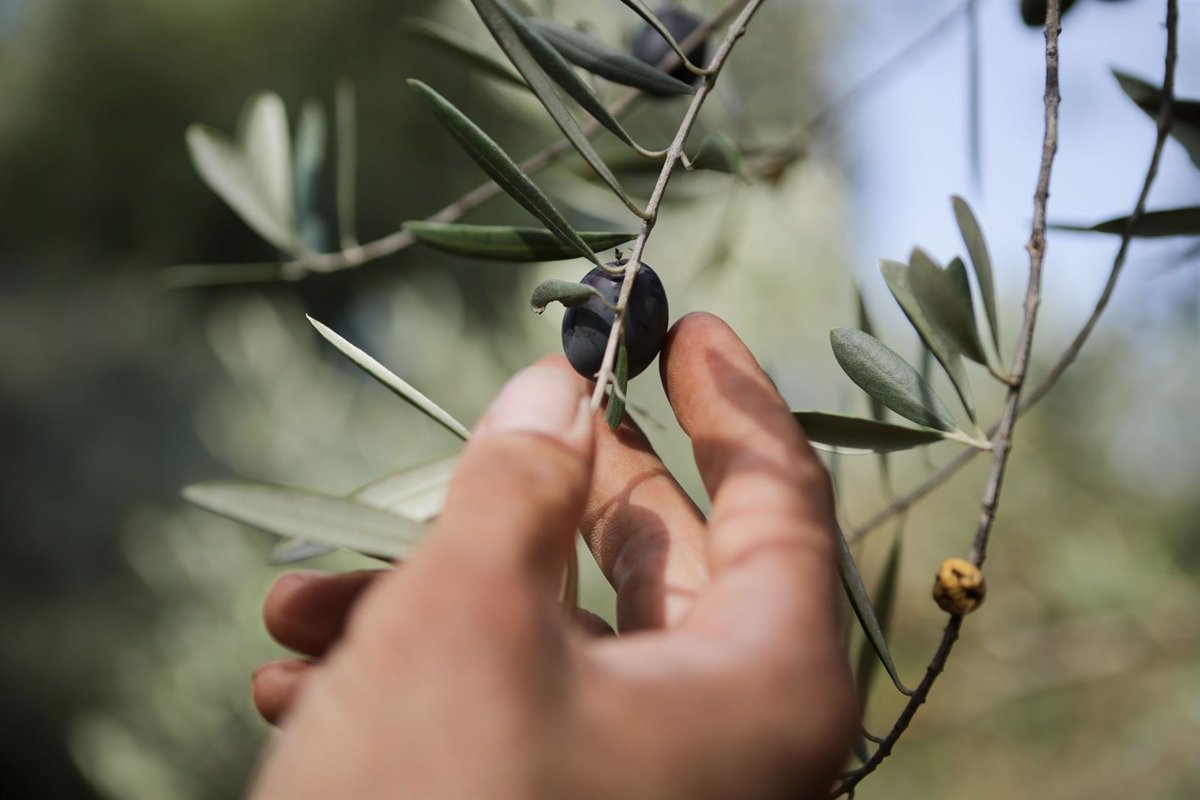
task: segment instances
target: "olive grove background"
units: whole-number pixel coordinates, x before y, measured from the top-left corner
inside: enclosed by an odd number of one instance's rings
[[[182,131],[196,120],[229,132],[245,99],[261,89],[280,92],[293,115],[310,96],[329,104],[339,77],[356,83],[359,109],[358,231],[369,239],[436,210],[483,179],[404,86],[406,76],[430,81],[522,158],[557,138],[531,98],[474,76],[400,28],[404,15],[433,15],[484,42],[484,31],[457,0],[0,0],[0,609],[0,794],[4,797],[199,799],[236,797],[268,732],[249,704],[249,672],[278,651],[262,631],[258,606],[277,569],[265,565],[270,538],[183,505],[177,489],[192,480],[229,475],[339,491],[453,449],[455,442],[321,344],[303,314],[328,322],[466,422],[472,420],[513,370],[558,347],[558,314],[529,314],[527,292],[544,277],[579,278],[579,263],[521,267],[454,260],[417,247],[366,267],[289,284],[164,291],[160,271],[169,264],[269,260],[274,255],[193,173]],[[948,671],[893,758],[858,793],[863,798],[1001,798],[1195,797],[1200,789],[1200,298],[1195,239],[1138,242],[1114,304],[1093,341],[1054,393],[1021,424],[988,566],[990,600],[970,621]],[[863,413],[866,401],[835,366],[826,340],[830,327],[854,324],[851,281],[860,281],[884,341],[913,359],[917,348],[877,275],[876,257],[904,257],[917,242],[948,259],[958,248],[947,196],[960,192],[978,209],[997,265],[1008,349],[1015,337],[1041,126],[1041,33],[1021,25],[1016,0],[981,0],[983,173],[973,186],[966,147],[966,43],[961,23],[927,44],[801,139],[803,155],[774,179],[744,184],[711,173],[677,177],[646,257],[666,283],[674,318],[697,308],[723,315],[745,338],[795,407]],[[702,122],[748,146],[777,144],[955,6],[956,2],[770,2],[734,55]],[[1109,65],[1161,80],[1162,3],[1081,1],[1064,20],[1062,143],[1050,204],[1052,219],[1087,222],[1129,213],[1153,144],[1153,123],[1120,93]],[[902,674],[916,675],[938,637],[942,616],[927,594],[937,564],[964,551],[975,517],[982,467],[969,468],[910,515],[892,643]],[[1085,318],[1116,250],[1113,238],[1052,234],[1037,357],[1049,361]],[[575,217],[629,222],[623,208],[566,163],[536,178]],[[884,503],[872,457],[842,462],[841,501],[848,520],[862,521]],[[1200,180],[1172,141],[1150,208],[1200,202]],[[1200,96],[1200,1],[1183,0],[1178,94]],[[618,4],[558,0],[560,19],[588,18],[609,41],[625,42],[636,20]],[[703,497],[681,433],[646,424],[649,435],[697,497]],[[646,107],[630,118],[647,143],[667,138],[679,109]],[[672,418],[653,376],[632,383],[631,398],[664,424]],[[894,458],[896,487],[914,486],[929,468],[922,453]],[[500,197],[466,221],[524,221],[522,211]],[[901,699],[881,682],[868,718],[886,726]],[[885,533],[857,553],[869,582],[882,562]],[[587,603],[604,611],[612,601],[592,572]],[[979,391],[982,417],[994,415],[1000,395]],[[341,569],[360,562],[336,555],[316,566]]]

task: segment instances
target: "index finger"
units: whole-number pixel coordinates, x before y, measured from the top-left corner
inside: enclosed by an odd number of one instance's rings
[[[839,638],[837,619],[834,510],[830,477],[805,439],[786,404],[748,349],[724,322],[708,314],[693,314],[679,321],[669,334],[662,361],[663,382],[679,422],[692,441],[696,462],[713,504],[710,519],[710,564],[714,582],[697,604],[693,618],[697,624],[727,630],[776,634],[781,626],[813,636],[825,635],[832,644]]]

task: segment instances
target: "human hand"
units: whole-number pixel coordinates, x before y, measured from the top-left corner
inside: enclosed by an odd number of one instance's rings
[[[628,422],[615,434],[586,410],[586,385],[560,359],[544,361],[514,378],[484,416],[462,456],[444,510],[419,550],[399,569],[328,576],[298,573],[277,580],[263,612],[269,629],[282,644],[321,661],[276,661],[255,672],[254,697],[264,716],[283,723],[254,787],[258,798],[760,798],[822,796],[841,767],[855,728],[855,703],[838,620],[833,507],[829,479],[769,379],[734,333],[715,317],[696,314],[677,322],[663,351],[662,376],[674,412],[688,435],[713,508],[707,523],[644,440]],[[556,594],[579,528],[617,592],[619,638],[589,636],[566,621]]]

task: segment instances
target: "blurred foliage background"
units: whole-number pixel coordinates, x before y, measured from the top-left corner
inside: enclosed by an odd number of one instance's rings
[[[331,104],[335,80],[348,77],[359,91],[359,234],[371,239],[444,205],[482,179],[403,85],[405,76],[431,81],[520,157],[555,140],[555,131],[526,95],[476,78],[399,29],[403,15],[433,15],[483,40],[464,3],[384,0],[1,0],[0,17],[0,398],[6,454],[0,488],[0,698],[0,793],[6,798],[226,798],[239,794],[269,729],[255,717],[248,696],[250,670],[279,651],[260,628],[259,604],[277,569],[264,565],[270,539],[185,506],[176,491],[192,479],[230,475],[345,492],[385,472],[451,451],[456,443],[320,344],[303,313],[328,322],[469,423],[513,370],[558,346],[558,318],[527,313],[527,291],[545,277],[575,278],[578,264],[515,267],[454,260],[415,247],[367,267],[289,284],[164,291],[159,276],[168,264],[270,260],[274,254],[195,177],[181,135],[196,120],[229,132],[245,99],[261,89],[281,93],[293,115],[310,96]],[[1134,281],[1078,364],[1046,403],[1022,423],[988,567],[991,593],[911,732],[860,798],[1001,796],[1194,798],[1200,791],[1200,499],[1200,383],[1196,284]],[[857,176],[852,139],[835,133],[804,138],[803,156],[773,180],[744,185],[716,175],[680,176],[645,257],[665,280],[675,317],[700,308],[720,314],[742,333],[795,407],[866,412],[828,353],[827,329],[853,323],[851,276],[861,275],[885,339],[905,354],[916,346],[855,249]],[[829,56],[872,4],[777,2],[765,8],[705,112],[703,127],[730,132],[744,145],[778,142],[830,99]],[[942,616],[927,595],[936,564],[967,549],[983,470],[982,459],[909,517],[893,646],[903,673],[916,679],[939,634]],[[631,387],[650,436],[696,497],[703,497],[686,446],[652,377]],[[537,178],[576,217],[628,221],[618,203],[566,164]],[[884,502],[871,458],[842,463],[841,500],[848,519],[863,520]],[[626,41],[634,21],[618,4],[554,2],[561,19],[587,18],[609,41]],[[637,111],[630,123],[650,142],[666,140],[682,107],[669,103]],[[1058,315],[1053,295],[1042,308],[1047,342],[1063,341],[1079,310]],[[897,488],[915,485],[928,469],[925,455],[908,454],[892,464]],[[868,719],[881,734],[901,700],[881,682]],[[1025,258],[1018,242],[997,255],[1003,283],[1019,288]],[[467,221],[523,221],[522,212],[502,198],[473,213]],[[1103,136],[1106,117],[1139,114],[1118,95],[1093,114],[1091,136]],[[871,538],[858,554],[869,582],[881,564],[888,533]],[[612,601],[591,571],[586,602],[604,612]],[[909,16],[931,20],[951,5],[903,3]],[[1119,144],[1141,168],[1153,135]],[[1051,240],[1050,270],[1100,272],[1108,263],[1056,263]],[[1024,203],[990,210],[1020,227],[1030,212]],[[1160,25],[1159,3],[1136,2],[1144,27]],[[1012,301],[1004,316],[1010,350],[1020,309]],[[1000,394],[978,391],[985,418],[996,412]],[[338,555],[317,564],[334,570],[360,562]],[[1127,210],[1135,189],[1121,186],[1116,206]],[[1032,180],[1036,154],[1015,168]],[[1184,1],[1185,26],[1200,8]]]

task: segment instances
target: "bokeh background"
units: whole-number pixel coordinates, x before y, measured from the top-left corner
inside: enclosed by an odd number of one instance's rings
[[[202,184],[187,159],[182,131],[195,120],[231,132],[243,102],[258,90],[278,91],[294,116],[309,97],[330,105],[339,78],[355,82],[359,108],[358,230],[373,239],[452,200],[482,179],[402,83],[407,76],[428,80],[521,157],[555,140],[555,131],[528,96],[477,77],[400,29],[403,16],[434,16],[485,44],[485,33],[460,0],[0,0],[0,406],[4,453],[0,484],[0,793],[6,798],[226,798],[238,795],[270,730],[253,715],[247,686],[254,665],[279,653],[260,627],[259,604],[277,569],[265,564],[271,538],[185,506],[177,490],[192,480],[232,475],[344,493],[383,473],[452,451],[456,442],[351,368],[307,326],[305,312],[332,325],[469,423],[514,369],[559,347],[557,314],[530,315],[526,295],[540,279],[581,275],[578,263],[517,267],[457,260],[415,247],[373,265],[295,283],[166,291],[161,270],[173,264],[271,260],[275,254]],[[1200,344],[1200,268],[1192,240],[1137,242],[1116,299],[1095,338],[1055,392],[1021,424],[989,562],[990,600],[971,620],[947,672],[894,756],[858,793],[868,798],[984,798],[1191,798],[1200,794]],[[702,128],[728,132],[747,148],[795,142],[798,157],[769,180],[697,174],[678,178],[645,258],[664,277],[675,317],[700,308],[724,316],[746,339],[795,407],[866,413],[865,400],[838,371],[826,344],[830,327],[855,323],[851,284],[859,281],[883,339],[915,360],[916,344],[876,273],[877,257],[902,257],[918,242],[945,260],[961,250],[946,197],[964,193],[978,210],[997,262],[1006,353],[1015,341],[1041,129],[1041,34],[1022,25],[1015,0],[979,0],[982,171],[973,179],[968,149],[968,41],[961,17],[924,37],[958,2],[777,2],[764,8],[704,112]],[[1062,139],[1051,199],[1052,218],[1087,222],[1129,213],[1150,155],[1154,124],[1125,98],[1107,70],[1112,66],[1161,80],[1163,2],[1080,0],[1064,23]],[[981,459],[912,513],[907,526],[893,645],[902,673],[915,683],[944,620],[927,594],[937,564],[968,549],[984,468]],[[1112,237],[1053,234],[1034,374],[1049,363],[1087,315],[1117,247]],[[630,388],[651,439],[702,503],[686,445],[650,372]],[[565,162],[537,179],[585,228],[589,219],[629,223],[622,206]],[[844,459],[839,469],[842,512],[854,524],[885,503],[873,459]],[[1151,207],[1197,204],[1200,181],[1179,144],[1169,142]],[[636,20],[618,4],[560,0],[549,4],[564,21],[588,20],[610,42],[626,42]],[[1181,0],[1180,95],[1200,96],[1200,1]],[[895,487],[909,488],[954,451],[946,445],[893,459]],[[648,142],[666,141],[682,107],[670,103],[640,108],[629,122]],[[868,724],[882,734],[901,700],[884,681],[875,685]],[[891,533],[885,529],[856,553],[869,583],[878,573]],[[468,222],[524,221],[522,211],[503,197],[470,214]],[[586,586],[587,604],[606,613],[612,598],[592,570]],[[997,413],[1000,391],[973,373],[984,417]],[[922,44],[845,100],[843,94],[922,36]],[[316,566],[338,570],[361,562],[333,555]]]

